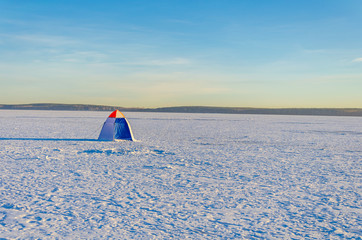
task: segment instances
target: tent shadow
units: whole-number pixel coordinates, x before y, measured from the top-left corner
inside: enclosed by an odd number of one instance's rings
[[[21,141],[98,141],[98,139],[80,139],[56,138],[0,138],[0,141],[10,140]]]

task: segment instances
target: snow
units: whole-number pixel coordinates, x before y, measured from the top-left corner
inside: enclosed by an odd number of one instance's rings
[[[354,117],[283,116],[257,115],[151,113],[124,113],[131,125],[136,141],[102,142],[96,141],[101,127],[109,113],[104,112],[34,111],[0,110],[0,238],[5,239],[65,239],[167,239],[171,238],[182,239],[306,239],[362,239],[362,233],[362,168],[361,164],[362,154],[362,118]]]

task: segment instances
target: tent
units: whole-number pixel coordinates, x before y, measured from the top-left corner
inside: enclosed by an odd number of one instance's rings
[[[134,139],[129,123],[125,117],[120,111],[116,110],[110,114],[103,125],[102,129],[98,138],[98,140],[108,141],[123,140],[129,140],[133,141]]]

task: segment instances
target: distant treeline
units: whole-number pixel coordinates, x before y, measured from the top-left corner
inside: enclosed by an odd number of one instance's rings
[[[54,104],[42,103],[39,104],[0,105],[0,109],[10,109],[33,110],[57,110],[80,111],[112,111],[116,109],[127,112],[164,112],[187,113],[216,113],[239,114],[262,114],[285,115],[309,115],[332,116],[362,116],[362,108],[250,108],[228,107],[216,107],[194,106],[167,107],[159,108],[126,108],[118,106],[91,105],[77,104]]]

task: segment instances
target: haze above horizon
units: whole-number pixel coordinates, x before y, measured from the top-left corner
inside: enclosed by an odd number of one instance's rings
[[[206,106],[239,107],[283,107],[362,108],[362,30],[360,26],[362,19],[362,2],[356,0],[342,1],[332,0],[280,1],[261,1],[241,0],[219,1],[215,0],[173,1],[162,0],[150,1],[143,0],[127,1],[39,1],[15,1],[5,0],[0,2],[0,104],[18,104],[40,102],[110,105],[129,107]]]

